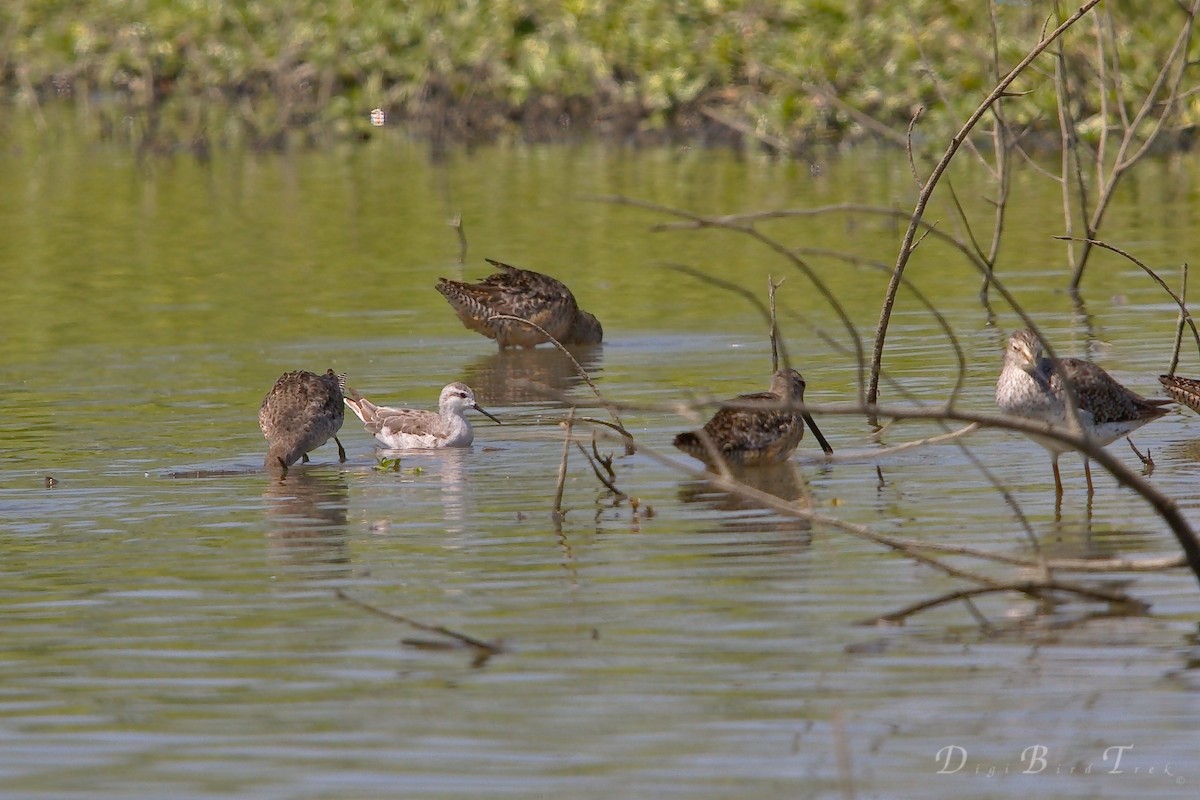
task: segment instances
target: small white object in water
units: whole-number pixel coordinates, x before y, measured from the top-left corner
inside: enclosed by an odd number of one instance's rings
[[[380,108],[375,108],[370,113],[370,120],[372,125],[376,127],[380,127],[384,125],[386,121],[386,116],[384,111]]]

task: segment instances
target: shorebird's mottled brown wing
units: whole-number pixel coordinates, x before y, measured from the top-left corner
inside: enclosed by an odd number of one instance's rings
[[[1159,380],[1167,393],[1174,401],[1187,406],[1200,414],[1200,380],[1185,378],[1174,375],[1160,375]]]
[[[560,341],[568,337],[576,320],[578,308],[573,295],[562,282],[543,274],[521,269],[489,259],[490,263],[502,269],[475,284],[440,278],[436,287],[447,299],[465,326],[497,341],[502,346],[532,347],[547,340],[536,330],[519,322],[490,319],[496,315],[516,316],[533,322]]]
[[[335,436],[342,426],[344,419],[344,408],[341,381],[330,369],[324,376],[300,370],[281,375],[264,399],[259,412],[260,427],[270,446],[266,463],[272,465],[278,456],[286,467]]]
[[[1100,367],[1086,360],[1067,358],[1058,360],[1058,370],[1051,376],[1051,387],[1056,392],[1063,391],[1062,378],[1064,374],[1071,382],[1078,396],[1081,409],[1090,412],[1096,425],[1133,420],[1150,420],[1166,414],[1167,410],[1162,407],[1170,401],[1144,398],[1121,384]]]
[[[795,451],[803,435],[803,421],[795,412],[768,407],[759,409],[743,406],[757,402],[766,405],[780,405],[781,399],[770,392],[745,395],[736,397],[737,407],[722,407],[703,428],[719,453],[731,464],[756,465],[775,463],[785,460]],[[713,460],[699,432],[692,431],[679,434],[674,441],[675,447],[709,464]]]

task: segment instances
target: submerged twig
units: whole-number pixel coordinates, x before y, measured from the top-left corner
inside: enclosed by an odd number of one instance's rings
[[[1145,474],[1150,474],[1153,470],[1155,465],[1148,447],[1145,455],[1140,451],[1133,442],[1131,438],[1127,436],[1126,440],[1134,453],[1142,463],[1144,468]]]
[[[596,459],[593,459],[592,454],[588,453],[581,443],[574,441],[577,447],[587,460],[597,478],[606,488],[621,500],[629,496],[620,490],[615,485],[615,473],[612,471],[610,463],[606,464],[605,459],[601,458],[597,452]],[[598,465],[597,460],[606,466],[609,477],[605,476]],[[593,435],[593,451],[595,451],[595,438]]]
[[[919,601],[894,612],[864,621],[862,624],[900,624],[910,616],[955,601],[966,601],[974,597],[1002,592],[1016,592],[1039,598],[1051,593],[1060,592],[1075,594],[1086,599],[1118,605],[1134,613],[1142,613],[1149,609],[1149,605],[1122,592],[1105,590],[1076,584],[1052,580],[1048,581],[1024,581],[998,585],[968,588],[951,591],[933,598]]]
[[[335,597],[383,618],[402,623],[423,631],[448,637],[466,646],[489,656],[506,652],[503,644],[499,641],[490,642],[466,635],[439,625],[429,625],[395,612],[387,611],[350,595],[342,589],[335,589]]]
[[[674,271],[682,273],[701,281],[733,293],[745,299],[762,315],[764,320],[773,326],[775,316],[772,308],[765,308],[757,295],[739,284],[710,275],[688,265],[673,263],[667,263],[666,267]],[[779,349],[772,352],[773,362],[773,370],[778,369],[777,364],[781,358],[785,363],[791,363],[784,342],[777,342],[773,340],[773,346]]]

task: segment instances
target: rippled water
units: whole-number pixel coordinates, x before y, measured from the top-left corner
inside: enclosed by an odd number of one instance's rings
[[[855,201],[905,206],[911,193],[907,164],[882,154],[826,159],[819,170],[716,153],[607,151],[598,147],[484,150],[433,164],[418,148],[387,140],[338,153],[136,163],[107,150],[20,140],[0,157],[0,268],[7,291],[0,337],[0,519],[0,793],[13,797],[850,797],[938,796],[1181,797],[1200,780],[1194,745],[1197,581],[1184,572],[1083,578],[1152,602],[1150,614],[1122,617],[1079,601],[1041,610],[1010,594],[977,601],[995,629],[984,630],[961,604],[930,611],[897,628],[861,622],[964,585],[847,533],[762,511],[653,459],[687,423],[671,403],[765,389],[770,362],[764,327],[750,304],[664,267],[681,261],[765,295],[767,272],[789,276],[780,293],[785,332],[814,404],[854,398],[855,363],[811,333],[816,326],[845,346],[849,336],[800,275],[744,238],[721,232],[649,232],[662,216],[585,199],[619,193],[710,213]],[[821,415],[822,431],[848,459],[825,465],[810,438],[793,465],[755,477],[760,488],[883,533],[1028,554],[1032,549],[1006,504],[953,443],[876,458],[871,451],[936,432],[915,422],[874,435],[861,417]],[[605,324],[608,340],[583,361],[646,451],[627,457],[611,442],[617,484],[639,503],[615,502],[573,451],[560,524],[551,515],[561,452],[563,408],[530,385],[590,396],[558,352],[506,353],[460,328],[431,285],[440,274],[486,275],[485,255],[556,273]],[[344,370],[365,394],[393,404],[432,406],[442,383],[465,379],[504,426],[479,418],[471,450],[403,455],[399,471],[379,470],[372,440],[351,418],[341,432],[348,463],[329,445],[281,482],[262,473],[256,406],[282,370]],[[1050,223],[1058,196],[1031,183],[1013,222],[1010,281],[1066,351],[1088,355],[1146,394],[1168,361],[1175,315],[1158,291],[1117,260],[1097,263],[1082,318],[1065,296]],[[1102,472],[1089,516],[1077,459],[1062,458],[1068,498],[1056,522],[1047,455],[1022,437],[993,430],[970,438],[971,450],[1012,490],[1046,551],[1063,556],[1172,554],[1178,550],[1165,524]],[[966,267],[933,259],[916,272],[961,336],[969,360],[962,406],[988,411],[1004,335],[1018,321],[1004,308],[991,327]],[[1114,235],[1169,272],[1196,217],[1185,182],[1193,163],[1154,164],[1114,216]],[[897,312],[885,366],[908,392],[937,403],[953,384],[955,359],[930,318],[907,300]],[[1185,410],[1135,435],[1158,465],[1150,478],[1200,523],[1194,491],[1200,420]],[[771,228],[792,243],[894,254],[894,225],[840,218]],[[885,279],[871,269],[818,263],[868,345]],[[438,637],[339,599],[338,590],[383,610],[503,645],[482,663]],[[447,218],[459,212],[471,247],[463,268]],[[1200,372],[1185,349],[1184,374]]]

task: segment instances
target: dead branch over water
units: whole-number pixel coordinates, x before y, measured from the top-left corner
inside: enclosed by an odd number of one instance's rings
[[[765,509],[864,539],[952,578],[975,585],[970,588],[956,589],[874,618],[873,622],[899,623],[920,612],[960,601],[983,626],[990,626],[971,600],[977,596],[1016,592],[1040,603],[1068,594],[1090,602],[1102,602],[1119,611],[1141,613],[1147,604],[1116,588],[1082,584],[1059,577],[1062,572],[1110,573],[1115,572],[1143,572],[1188,566],[1200,582],[1200,543],[1174,502],[1086,436],[1063,427],[998,414],[964,411],[948,406],[932,408],[918,406],[780,403],[779,407],[821,415],[877,416],[895,421],[919,420],[966,423],[957,430],[877,451],[826,457],[834,462],[868,457],[875,461],[901,449],[950,440],[957,441],[983,426],[1036,434],[1068,444],[1107,470],[1118,482],[1138,492],[1173,529],[1184,555],[1134,560],[1117,558],[1101,560],[1049,559],[1039,552],[1037,538],[1012,500],[1013,508],[1037,554],[1031,559],[1007,553],[892,536],[814,510],[811,500],[788,501],[749,485],[719,466],[716,472],[682,463],[640,441],[638,451],[645,456]],[[567,473],[567,456],[572,443],[587,456],[581,444],[574,440],[574,425],[579,422],[572,407],[567,419],[553,517],[562,521],[562,499]],[[689,406],[634,406],[613,401],[596,390],[600,402],[611,409],[669,412],[683,410],[692,418],[706,405],[732,405],[728,400]],[[1000,577],[954,564],[934,554],[1020,569],[1025,573],[1015,577]],[[607,479],[593,461],[590,465],[600,482],[620,499],[628,496],[615,487],[616,472],[606,463]],[[624,436],[601,424],[593,433],[593,452],[597,437],[623,441]],[[999,489],[1007,493],[976,459],[975,463]]]
[[[1185,96],[1183,81],[1192,65],[1187,56],[1200,0],[1178,3],[1183,18],[1173,46],[1164,57],[1155,81],[1142,98],[1136,98],[1116,67],[1119,58],[1120,38],[1107,11],[1099,10],[1093,18],[1101,116],[1098,141],[1087,164],[1088,153],[1077,132],[1072,115],[1064,111],[1070,107],[1072,92],[1064,65],[1065,57],[1061,50],[1057,53],[1055,79],[1059,98],[1063,159],[1062,176],[1064,218],[1068,237],[1073,236],[1073,219],[1082,218],[1085,226],[1080,250],[1076,252],[1074,239],[1068,241],[1068,256],[1072,266],[1069,290],[1077,291],[1101,224],[1122,179],[1151,149]],[[1086,166],[1093,172],[1090,181],[1083,175]],[[1111,142],[1115,133],[1120,135],[1115,147]]]
[[[758,506],[870,541],[949,577],[975,584],[975,588],[954,590],[874,618],[878,622],[900,622],[917,613],[957,601],[970,605],[971,597],[1015,591],[1040,602],[1066,594],[1085,600],[1104,602],[1124,612],[1141,612],[1147,604],[1117,589],[1064,581],[1056,573],[1069,572],[1105,573],[1154,571],[1188,566],[1200,582],[1200,542],[1174,502],[1086,436],[1063,427],[992,413],[969,412],[946,407],[865,406],[861,404],[778,404],[785,407],[820,415],[877,416],[894,420],[927,420],[942,424],[951,421],[967,424],[956,431],[896,446],[909,448],[963,437],[984,426],[1036,434],[1068,444],[1107,470],[1117,481],[1139,493],[1170,526],[1184,555],[1133,560],[1117,558],[1101,560],[1048,559],[1038,551],[1035,558],[1024,558],[1007,553],[887,535],[815,510],[810,502],[786,501],[737,479],[727,469],[714,471],[683,464],[641,441],[637,450],[644,456],[675,469]],[[1002,578],[956,565],[934,556],[938,554],[1019,568],[1027,574],[1014,578]],[[559,492],[555,508],[559,512],[566,471],[566,456],[573,437],[569,417],[558,484]],[[831,461],[886,457],[895,447],[878,451],[828,457]],[[679,411],[679,405],[651,407],[623,405],[603,397],[601,402],[629,410]],[[1013,506],[1035,550],[1038,540],[1012,500]],[[614,471],[607,480],[592,463],[596,475],[610,491],[616,492]],[[603,427],[592,436],[619,439]],[[971,605],[971,613],[983,622],[981,614]],[[703,405],[690,408],[693,415]],[[730,405],[728,400],[713,405]]]
[[[1175,502],[1084,434],[1074,387],[1066,387],[1067,424],[1059,426],[957,407],[967,374],[966,359],[952,326],[906,275],[906,267],[923,242],[937,242],[950,248],[983,277],[980,296],[990,326],[996,323],[988,298],[992,289],[1041,340],[1050,359],[1056,356],[1034,319],[996,273],[1011,194],[1014,152],[1037,174],[1062,185],[1064,222],[1070,258],[1068,289],[1077,290],[1088,254],[1103,248],[1138,265],[1179,307],[1177,338],[1188,325],[1200,351],[1200,336],[1183,299],[1134,255],[1101,241],[1097,233],[1118,182],[1144,157],[1188,91],[1183,86],[1187,48],[1200,0],[1178,4],[1182,19],[1177,40],[1166,54],[1154,85],[1140,98],[1131,98],[1116,69],[1118,41],[1109,16],[1090,0],[1044,34],[1015,67],[1003,73],[997,47],[991,54],[996,83],[923,178],[913,137],[922,112],[915,113],[903,138],[918,196],[912,211],[849,203],[807,209],[769,210],[733,215],[705,215],[626,197],[600,199],[676,218],[651,227],[655,231],[690,231],[716,228],[751,239],[798,271],[815,289],[844,327],[846,339],[841,342],[819,330],[817,336],[852,359],[858,371],[858,403],[837,405],[798,404],[794,407],[814,414],[862,416],[872,426],[883,420],[925,420],[939,425],[943,433],[865,453],[840,450],[828,463],[868,458],[878,463],[893,453],[942,441],[953,442],[1004,499],[1035,551],[1034,559],[889,537],[814,511],[812,507],[781,500],[738,481],[718,458],[712,471],[685,466],[639,441],[639,452],[757,505],[872,541],[912,560],[976,586],[940,595],[878,619],[895,621],[949,602],[961,602],[981,621],[971,599],[980,595],[1016,591],[1038,601],[1065,594],[1110,603],[1124,610],[1141,610],[1145,605],[1119,591],[1062,581],[1056,572],[1138,572],[1187,566],[1200,583],[1200,542]],[[1057,560],[1043,556],[1036,533],[1014,497],[970,448],[968,434],[987,426],[1059,441],[1108,472],[1119,484],[1136,492],[1173,532],[1183,555],[1149,559]],[[906,390],[883,369],[883,353],[891,315],[901,290],[912,294],[937,323],[958,357],[957,377],[943,405],[903,405],[878,403],[879,384],[885,380],[903,396]],[[767,221],[812,218],[830,214],[887,216],[907,223],[893,266],[852,254],[789,246],[759,229]],[[1058,176],[1041,169],[1016,143],[1021,137],[1007,126],[1003,104],[1020,101],[1010,87],[1047,50],[1055,56],[1063,157]],[[871,265],[889,274],[869,360],[853,319],[808,261],[809,257]],[[949,179],[949,167],[961,150],[972,154],[994,182],[990,242],[975,234],[967,210]],[[1068,86],[1061,66],[1063,34],[1091,13],[1099,68],[1096,87]],[[750,300],[770,326],[773,353],[776,346],[775,292],[778,284],[768,277],[769,308],[743,286],[690,266],[670,265],[674,269]],[[1083,140],[1080,121],[1071,117],[1079,92],[1093,88],[1102,95],[1099,140]],[[925,221],[937,188],[943,187],[957,233],[941,230],[945,223]],[[1022,574],[1000,578],[949,563],[937,555],[1018,569]],[[699,409],[731,402],[707,400],[659,408],[695,422]],[[970,135],[989,116],[991,151],[985,155]],[[1075,236],[1073,224],[1082,218],[1083,236]],[[996,26],[995,3],[990,4],[993,32]],[[1094,177],[1084,175],[1087,157]],[[777,352],[785,354],[781,336]]]
[[[879,372],[890,318],[900,286],[900,279],[914,251],[914,242],[918,228],[935,189],[957,152],[979,121],[1006,93],[1009,87],[1041,53],[1096,5],[1100,0],[1089,0],[1042,40],[999,82],[966,121],[924,183],[918,196],[908,228],[904,235],[891,281],[885,295],[876,332],[870,368],[869,384],[865,400],[873,405],[878,399]]]

